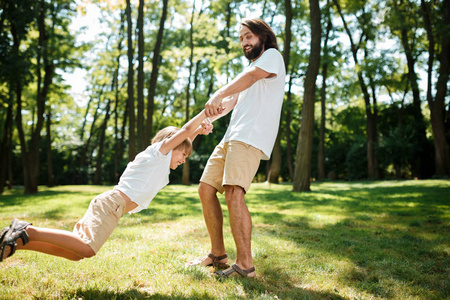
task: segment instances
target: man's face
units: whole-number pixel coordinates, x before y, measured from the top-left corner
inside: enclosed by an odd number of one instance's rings
[[[251,32],[249,28],[245,26],[241,26],[239,33],[239,38],[241,43],[241,47],[243,51],[246,58],[253,61],[259,57],[264,51],[264,47],[261,42],[259,37],[254,34],[255,33]]]

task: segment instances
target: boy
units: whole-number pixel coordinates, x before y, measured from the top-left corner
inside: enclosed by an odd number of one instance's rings
[[[76,261],[96,255],[116,227],[119,220],[126,212],[135,213],[147,208],[150,203],[159,190],[169,183],[169,178],[170,169],[176,169],[179,165],[183,164],[192,151],[192,140],[199,134],[209,134],[213,126],[205,120],[206,116],[203,110],[180,129],[173,127],[167,127],[158,132],[147,149],[137,155],[134,161],[130,162],[121,177],[118,184],[110,191],[105,192],[99,195],[92,200],[85,215],[75,226],[73,232],[63,230],[35,227],[30,223],[14,219],[9,227],[4,228],[0,233],[0,261],[13,255],[16,250],[32,250]]]

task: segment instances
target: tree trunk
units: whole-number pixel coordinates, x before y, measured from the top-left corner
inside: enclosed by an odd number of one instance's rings
[[[352,35],[337,0],[333,0],[343,23],[346,32],[350,40],[351,50],[355,64],[355,68],[357,73],[358,79],[363,95],[365,103],[366,115],[367,141],[367,173],[369,179],[378,179],[378,161],[376,153],[377,136],[376,115],[376,99],[374,99],[374,104],[372,105],[367,85],[364,79],[363,73],[359,65],[358,54],[358,48],[353,41]],[[364,31],[360,35],[365,36]],[[364,42],[363,38],[361,38],[361,42]]]
[[[98,97],[99,101],[94,113],[89,135],[86,142],[80,148],[78,152],[79,158],[79,165],[80,171],[75,179],[76,184],[88,184],[88,172],[86,171],[91,160],[90,156],[88,159],[88,154],[91,144],[92,138],[94,137],[95,125],[98,119],[98,116],[101,103],[100,99],[102,97],[105,86],[105,84],[103,84],[100,89]],[[90,99],[88,105],[86,109],[86,117],[88,116],[88,112],[92,99]]]
[[[144,58],[143,60],[145,50],[144,39],[143,21],[144,17],[144,0],[139,0],[138,17],[137,23],[138,39],[138,67],[137,90],[137,107],[138,105],[137,113],[137,152],[143,151],[146,147],[145,135],[144,112],[145,108],[144,107]]]
[[[280,122],[278,134],[275,142],[270,163],[270,168],[268,174],[268,182],[273,183],[279,183],[279,178],[281,171],[282,158],[281,151],[282,153],[281,144],[281,137],[282,133],[281,128],[281,120],[280,118]]]
[[[268,178],[269,183],[278,183],[281,171],[282,159],[281,138],[282,134],[282,118],[280,118],[280,122],[277,137],[275,142],[270,164],[270,168]],[[289,68],[289,63],[291,44],[292,35],[291,30],[292,16],[293,18],[292,9],[292,5],[290,0],[286,0],[285,3],[286,24],[285,27],[285,37],[283,51],[283,59],[284,59],[286,74]],[[285,105],[286,114],[288,110]]]
[[[420,91],[418,81],[418,77],[415,70],[415,63],[416,61],[410,41],[409,34],[410,28],[408,24],[410,24],[399,8],[397,2],[393,1],[395,9],[400,12],[401,21],[400,36],[400,40],[404,50],[407,62],[408,70],[408,78],[411,86],[413,97],[413,102],[414,130],[415,139],[418,146],[415,150],[414,157],[414,162],[412,166],[412,172],[414,177],[422,178],[425,172],[427,163],[427,154],[424,149],[427,142],[425,123],[421,108]],[[403,5],[403,0],[401,0],[399,5]]]
[[[450,0],[444,0],[443,5],[443,21],[442,28],[447,28],[442,33],[442,37],[440,61],[439,76],[436,88],[436,95],[434,100],[432,96],[432,77],[435,46],[431,21],[430,3],[422,0],[421,5],[429,43],[428,52],[429,56],[428,69],[427,100],[429,105],[432,129],[434,139],[435,151],[436,175],[441,176],[450,175],[450,155],[449,146],[446,139],[446,135],[444,118],[445,112],[445,99],[447,92],[447,84],[449,75],[450,63],[450,59],[448,54],[450,51],[450,45],[448,27],[450,24]]]
[[[291,91],[293,79],[293,74],[291,74],[289,79],[287,96],[286,99],[286,121],[285,119],[286,125],[285,131],[286,137],[286,152],[288,168],[289,172],[290,180],[293,181],[294,177],[294,166],[292,154],[291,133],[291,128],[290,130],[291,122],[291,112],[292,100],[291,102],[292,95]]]
[[[54,176],[52,158],[52,149],[51,128],[51,113],[50,110],[47,114],[46,131],[46,140],[47,148],[46,146],[47,156],[47,186],[49,187],[53,187],[55,183],[54,182]]]
[[[328,10],[327,15],[328,19],[325,39],[324,44],[322,71],[322,76],[321,99],[321,116],[319,138],[318,163],[318,180],[323,180],[325,177],[325,134],[326,112],[326,84],[328,65],[328,47],[327,47],[330,31],[331,33],[332,25],[331,18]],[[328,3],[327,8],[330,7]]]
[[[94,175],[94,179],[93,183],[97,185],[101,184],[102,165],[104,149],[105,139],[107,126],[109,119],[110,115],[111,101],[109,99],[106,105],[106,110],[104,120],[102,124],[100,132],[99,147],[97,157],[96,166],[96,170]],[[114,83],[111,85],[114,86]]]
[[[313,136],[315,95],[316,87],[315,83],[320,65],[321,41],[321,14],[318,0],[309,0],[310,8],[311,32],[311,41],[309,63],[305,78],[304,89],[304,99],[302,111],[302,120],[298,140],[294,179],[293,191],[310,191],[311,163]]]
[[[116,68],[114,76],[113,86],[112,88],[114,92],[115,96],[115,103],[113,112],[114,118],[114,168],[113,166],[114,178],[115,178],[114,183],[117,183],[120,177],[119,170],[119,162],[121,162],[123,157],[119,154],[123,151],[119,145],[120,142],[119,137],[119,129],[118,122],[119,118],[118,111],[120,97],[119,81],[120,57],[121,57],[124,32],[124,22],[125,12],[121,13],[120,39],[118,45],[118,52],[119,54],[116,60]],[[121,138],[123,141],[123,136]]]
[[[154,100],[159,69],[158,70],[159,65],[161,48],[164,31],[165,22],[167,18],[168,0],[163,0],[162,16],[161,16],[157,38],[153,52],[152,66],[152,70],[150,79],[148,92],[147,111],[146,128],[145,132],[146,136],[144,141],[149,144],[152,136],[153,117],[154,111]]]
[[[0,194],[3,193],[9,169],[11,158],[11,149],[13,117],[13,109],[12,100],[10,97],[9,101],[8,106],[6,110],[6,116],[3,131],[0,142]],[[8,181],[11,181],[10,177]]]
[[[189,112],[190,108],[190,88],[192,73],[193,66],[194,62],[193,63],[194,50],[193,33],[194,29],[193,24],[194,20],[195,8],[195,1],[193,4],[191,17],[190,24],[190,31],[189,36],[190,52],[189,65],[188,82],[186,88],[185,119],[185,123],[189,122],[190,114]],[[183,166],[182,181],[182,185],[189,185],[190,181],[189,158],[186,158],[186,161]]]
[[[129,130],[128,151],[129,161],[133,161],[135,157],[136,153],[136,121],[135,112],[134,89],[134,79],[133,58],[134,54],[133,45],[132,21],[130,0],[126,0],[126,7],[127,21],[128,29],[127,27],[128,41],[128,52],[127,50],[128,58],[128,86],[127,90],[128,96],[128,102],[129,124]]]
[[[18,78],[16,84],[17,110],[17,126],[19,133],[21,143],[24,174],[25,194],[37,193],[38,189],[40,165],[40,159],[39,161],[41,132],[44,122],[45,102],[52,80],[54,72],[54,66],[49,53],[47,45],[48,37],[45,30],[45,4],[43,0],[40,3],[38,19],[39,37],[39,44],[37,60],[37,93],[36,97],[37,115],[37,121],[32,131],[28,151],[26,146],[25,136],[22,123],[22,101],[21,97],[22,91],[21,83]],[[41,74],[41,59],[43,59],[45,72],[43,80]],[[19,48],[17,43],[17,54]]]

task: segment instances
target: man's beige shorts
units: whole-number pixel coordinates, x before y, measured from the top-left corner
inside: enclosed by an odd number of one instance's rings
[[[199,182],[207,183],[216,189],[223,194],[225,185],[236,185],[242,187],[247,192],[258,169],[260,161],[263,156],[263,152],[256,148],[240,141],[230,141],[225,143],[221,143],[215,148],[208,161],[202,176]]]
[[[76,234],[97,253],[116,227],[119,220],[124,214],[126,209],[126,203],[125,201],[117,190],[112,190],[103,193],[94,198],[91,202],[87,211],[84,216],[75,226],[73,232]]]

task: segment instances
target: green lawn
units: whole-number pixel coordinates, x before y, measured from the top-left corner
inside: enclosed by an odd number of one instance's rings
[[[247,202],[253,218],[253,239],[252,248],[257,274],[257,279],[232,279],[221,281],[215,279],[207,268],[185,269],[184,263],[208,253],[209,241],[204,224],[196,186],[189,187],[174,185],[164,188],[153,201],[148,210],[122,218],[118,227],[96,257],[78,262],[73,262],[34,252],[22,251],[0,264],[0,299],[274,299],[450,299],[450,181],[440,180],[429,181],[335,182],[313,183],[311,193],[293,193],[291,185],[254,184],[247,195]],[[54,188],[40,187],[39,195],[25,196],[20,188],[5,192],[0,198],[0,226],[8,226],[13,216],[32,222],[37,226],[72,230],[73,226],[83,215],[92,197],[112,187],[94,186],[62,186]],[[232,262],[236,253],[227,218],[225,219],[225,235],[228,254]],[[227,215],[224,198],[220,197],[222,204]]]

